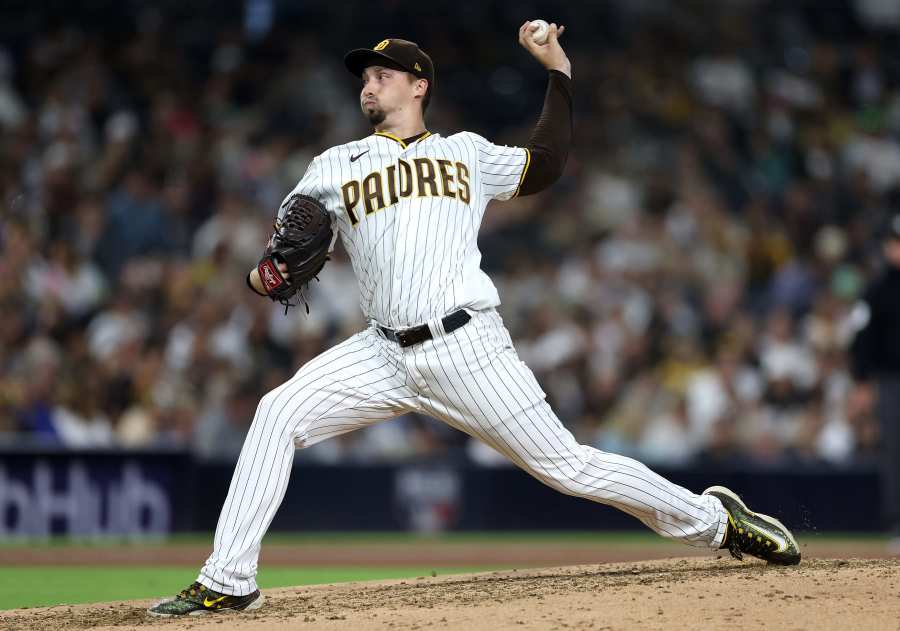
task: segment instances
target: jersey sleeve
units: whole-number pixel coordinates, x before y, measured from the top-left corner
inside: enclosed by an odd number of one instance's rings
[[[479,136],[472,134],[477,151],[478,167],[484,196],[489,199],[504,200],[511,199],[518,195],[523,180],[528,170],[531,156],[527,148],[496,145]]]
[[[278,209],[275,222],[276,226],[280,223],[290,198],[297,194],[307,195],[321,200],[321,167],[319,163],[319,158],[317,155],[310,163],[304,175],[295,187],[286,195]]]

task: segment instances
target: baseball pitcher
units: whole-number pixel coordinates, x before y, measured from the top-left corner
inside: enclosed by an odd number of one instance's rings
[[[433,61],[415,42],[387,38],[370,49],[351,50],[345,57],[346,68],[360,80],[360,108],[374,129],[370,136],[328,149],[317,157],[278,211],[275,232],[258,266],[246,278],[252,290],[290,306],[303,300],[303,289],[326,262],[328,251],[339,236],[348,253],[359,284],[360,304],[369,326],[301,367],[291,379],[262,397],[242,450],[218,521],[213,550],[195,582],[176,596],[149,609],[153,615],[169,616],[259,608],[263,599],[255,581],[261,541],[283,499],[296,449],[412,411],[432,416],[490,445],[535,478],[559,491],[615,507],[635,517],[660,535],[711,550],[727,548],[739,559],[743,552],[778,564],[798,564],[801,555],[793,535],[776,519],[750,511],[734,492],[715,486],[698,495],[670,482],[635,460],[579,444],[556,416],[530,369],[519,359],[497,308],[501,301],[491,279],[481,270],[477,234],[488,202],[542,192],[561,176],[572,141],[572,74],[570,62],[558,41],[565,28],[551,23],[543,44],[535,40],[531,21],[519,27],[519,42],[549,73],[543,109],[529,141],[522,147],[499,146],[470,131],[444,136],[427,130],[424,117],[436,84]]]

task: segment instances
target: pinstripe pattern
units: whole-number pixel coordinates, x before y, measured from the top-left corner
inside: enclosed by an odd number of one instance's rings
[[[213,551],[197,580],[220,592],[241,595],[254,591],[260,542],[285,494],[296,446],[301,447],[411,411],[424,412],[487,443],[536,479],[564,493],[613,506],[637,518],[659,534],[699,547],[718,548],[723,538],[727,521],[720,502],[712,496],[695,494],[669,482],[635,460],[579,444],[553,413],[531,371],[519,360],[499,315],[493,310],[475,313],[472,322],[454,332],[403,350],[370,327],[306,364],[292,379],[262,398],[241,455],[217,527]]]
[[[391,358],[389,344],[370,328],[357,334],[307,363],[291,379],[262,398],[242,449],[216,529],[214,548],[198,579],[208,587],[228,594],[245,594],[256,590],[255,579],[260,542],[284,496],[292,467],[295,447],[310,446],[327,438],[394,417],[406,411],[418,409],[417,395],[406,383],[407,378],[396,358]]]
[[[218,523],[212,552],[197,580],[224,594],[241,595],[254,591],[260,543],[285,494],[296,449],[411,411],[424,412],[488,444],[535,478],[564,493],[611,505],[637,518],[659,534],[701,547],[719,548],[728,519],[720,501],[711,495],[699,496],[669,482],[635,460],[580,445],[554,414],[531,371],[520,361],[495,306],[500,302],[494,285],[481,270],[477,234],[488,201],[514,198],[531,160],[526,149],[497,146],[466,131],[446,138],[432,134],[408,145],[380,134],[336,147],[317,157],[293,191],[320,198],[332,215],[337,234],[346,247],[359,283],[361,308],[371,326],[307,363],[294,377],[262,398],[238,461]],[[378,323],[397,329],[434,321],[463,307],[474,315],[469,323],[453,332],[405,349],[387,340],[375,329]],[[436,170],[455,168],[452,183]],[[459,193],[466,178],[469,194]]]
[[[434,343],[436,352],[421,352],[421,369],[434,385],[434,393],[422,404],[428,413],[485,441],[542,482],[565,493],[612,505],[633,515],[662,535],[706,547],[724,535],[724,514],[719,503],[708,496],[698,496],[666,480],[635,460],[578,444],[544,401],[544,395],[531,372],[518,358],[498,314],[494,311],[477,314],[471,324]],[[434,367],[450,365],[447,371]]]
[[[367,318],[393,328],[413,326],[463,307],[482,310],[498,306],[501,301],[492,282],[480,269],[481,256],[477,244],[478,230],[488,202],[493,199],[503,200],[515,197],[530,157],[524,148],[494,145],[476,134],[464,132],[445,138],[435,133],[406,146],[394,139],[378,134],[329,149],[314,159],[303,178],[285,199],[298,192],[319,198],[332,215],[335,230],[348,252],[359,284],[361,309]],[[368,215],[361,201],[348,211],[342,190],[349,182],[361,183],[369,174],[378,173],[386,197],[389,184],[399,191],[404,183],[400,161],[408,163],[424,158],[462,164],[468,172],[469,201],[444,195],[422,196],[414,174],[413,194]],[[458,172],[449,188],[459,190]],[[443,181],[436,187],[444,193]]]

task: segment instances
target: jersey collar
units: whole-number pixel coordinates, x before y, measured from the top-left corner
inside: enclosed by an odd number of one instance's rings
[[[384,137],[399,143],[404,150],[410,145],[422,140],[430,136],[432,132],[426,131],[421,134],[406,139],[402,139],[395,135],[385,132],[374,132],[374,135]]]

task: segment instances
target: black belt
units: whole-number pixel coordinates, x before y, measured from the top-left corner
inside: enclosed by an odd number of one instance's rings
[[[378,328],[384,335],[388,339],[396,343],[402,347],[407,347],[427,341],[433,337],[430,329],[427,324],[417,326],[399,330],[393,330],[379,325]],[[441,319],[441,323],[445,332],[449,333],[465,325],[472,318],[466,310],[459,310]]]

